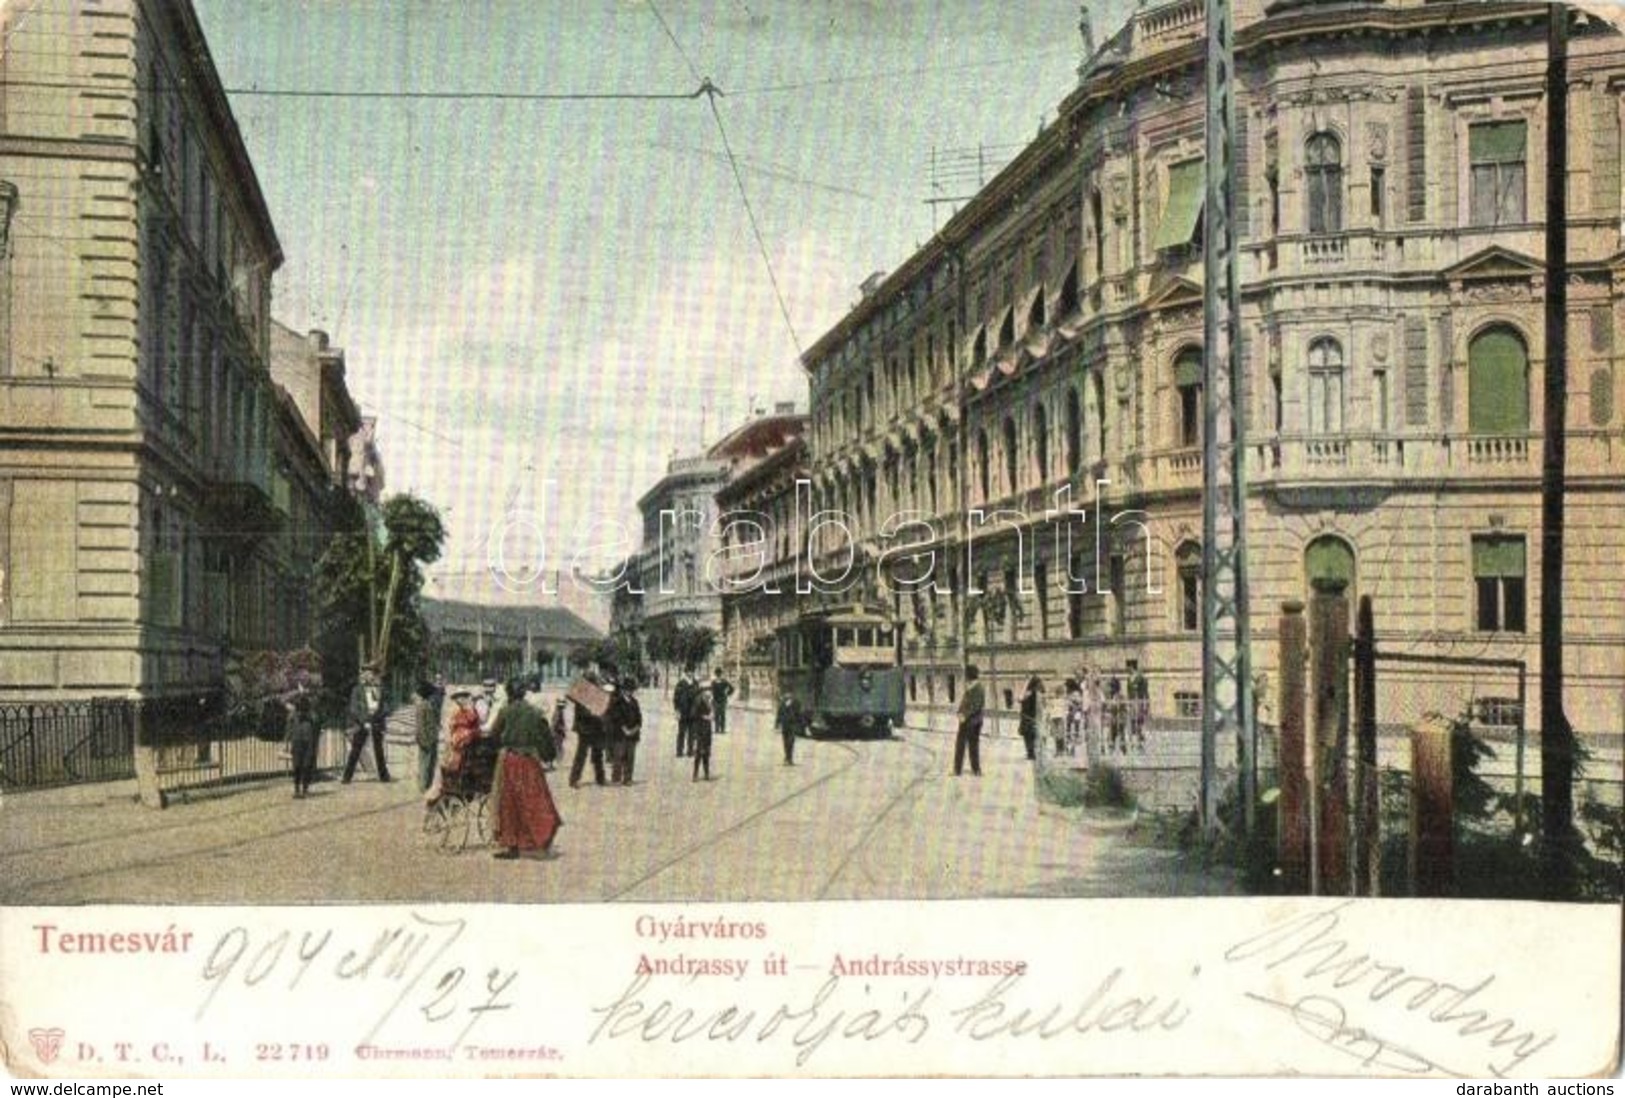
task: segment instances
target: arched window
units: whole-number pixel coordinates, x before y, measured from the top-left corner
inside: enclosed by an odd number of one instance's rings
[[[1325,132],[1312,135],[1307,141],[1305,151],[1305,168],[1308,204],[1308,230],[1312,235],[1342,232],[1342,173],[1340,141],[1333,135]]]
[[[1174,362],[1174,377],[1178,403],[1178,445],[1186,448],[1198,446],[1201,442],[1203,364],[1200,348],[1187,348],[1179,353]]]
[[[1014,309],[1007,309],[1000,328],[998,345],[1001,349],[1013,343],[1015,338],[1014,319]]]
[[[1034,448],[1040,483],[1047,483],[1049,479],[1049,455],[1048,451],[1049,441],[1046,408],[1041,404],[1034,408]]]
[[[1005,417],[1002,428],[1005,464],[1006,482],[1005,487],[1007,492],[1015,492],[1020,485],[1018,437],[1016,425],[1013,418]]]
[[[1469,347],[1469,430],[1475,434],[1505,434],[1526,432],[1529,426],[1528,357],[1523,339],[1509,327],[1495,327],[1475,337]]]
[[[1321,338],[1310,343],[1308,359],[1309,400],[1309,429],[1312,434],[1320,435],[1341,433],[1343,426],[1344,365],[1342,348],[1338,342],[1330,338]]]
[[[1068,473],[1074,475],[1080,470],[1082,460],[1081,443],[1082,421],[1081,404],[1077,390],[1069,388],[1067,394],[1065,416],[1065,431],[1066,465]]]
[[[1353,551],[1343,539],[1332,535],[1324,535],[1311,541],[1305,551],[1305,571],[1311,592],[1323,586],[1341,586],[1342,592],[1352,605],[1354,601],[1355,567],[1355,557]]]
[[[973,342],[973,367],[981,366],[985,361],[987,356],[987,336],[985,328],[979,329]]]
[[[1044,289],[1040,287],[1029,310],[1028,321],[1028,331],[1035,331],[1044,327],[1047,322],[1045,295]]]
[[[979,430],[977,437],[977,449],[979,481],[981,499],[985,501],[990,498],[990,461],[988,436],[985,430]]]
[[[1200,545],[1193,541],[1186,541],[1178,547],[1175,554],[1176,584],[1180,630],[1186,632],[1197,632],[1201,631],[1202,611],[1202,551]]]

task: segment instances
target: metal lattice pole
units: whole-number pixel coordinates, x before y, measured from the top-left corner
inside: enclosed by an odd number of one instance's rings
[[[1246,827],[1252,827],[1256,747],[1249,647],[1248,592],[1245,559],[1245,427],[1246,387],[1240,352],[1240,293],[1235,226],[1235,106],[1233,96],[1233,32],[1230,0],[1206,0],[1206,176],[1204,252],[1203,609],[1201,816],[1204,832],[1212,836],[1218,829],[1217,745],[1224,734],[1236,737]]]

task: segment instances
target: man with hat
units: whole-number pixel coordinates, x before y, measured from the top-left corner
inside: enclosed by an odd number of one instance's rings
[[[383,742],[385,719],[382,693],[376,665],[367,665],[362,670],[358,681],[351,692],[348,711],[354,729],[350,749],[342,775],[342,782],[348,784],[352,779],[367,741],[371,738],[377,778],[381,783],[391,781],[386,762]]]

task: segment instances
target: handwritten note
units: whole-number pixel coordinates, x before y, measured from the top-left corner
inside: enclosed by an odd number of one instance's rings
[[[5,1041],[28,1071],[77,1075],[296,1073],[314,1064],[352,1074],[963,1074],[1280,1073],[1391,1076],[1547,1076],[1591,1073],[1608,1067],[1618,1000],[1619,910],[1510,904],[1207,900],[1181,903],[1097,902],[679,906],[638,905],[229,910],[212,908],[157,913],[147,926],[95,909],[0,909]]]

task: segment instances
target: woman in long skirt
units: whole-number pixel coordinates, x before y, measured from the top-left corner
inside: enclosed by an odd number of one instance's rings
[[[553,735],[542,713],[524,701],[525,685],[517,681],[508,685],[509,701],[493,721],[489,733],[497,737],[501,748],[492,795],[495,805],[497,859],[515,859],[523,852],[547,854],[562,821],[548,787],[542,764],[544,738]]]

